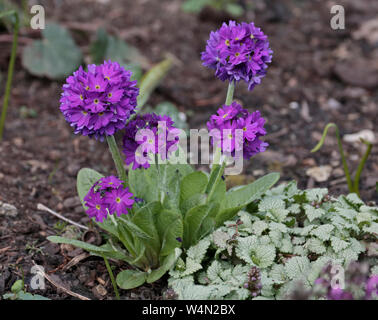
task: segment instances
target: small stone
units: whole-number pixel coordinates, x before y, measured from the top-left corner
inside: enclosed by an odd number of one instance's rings
[[[61,157],[61,153],[57,150],[51,150],[48,154],[49,159],[53,161],[59,160]]]
[[[340,177],[344,176],[344,170],[341,168],[335,168],[333,171],[333,176],[336,177]]]
[[[312,158],[307,158],[302,161],[302,165],[307,166],[314,166],[316,165],[316,161]]]
[[[71,197],[64,200],[63,205],[66,208],[74,208],[80,206],[81,206],[81,202],[79,197],[77,196],[73,197]]]
[[[345,61],[341,61],[336,64],[334,70],[335,73],[343,82],[353,86],[368,88],[374,88],[378,86],[378,70],[372,66],[374,66],[374,62],[371,60],[361,58],[357,59],[352,59]]]
[[[22,148],[23,143],[23,139],[19,137],[17,137],[12,140],[12,141],[14,145],[20,148],[21,146]]]
[[[332,172],[332,168],[330,165],[327,165],[323,166],[315,167],[308,169],[305,174],[315,179],[315,181],[320,182],[322,182],[327,181],[330,176]]]
[[[49,255],[53,255],[57,254],[60,250],[60,248],[59,244],[57,244],[49,242],[43,247],[43,251]]]
[[[0,215],[2,215],[10,217],[15,217],[18,215],[18,211],[16,207],[10,204],[6,203],[0,201]]]
[[[327,104],[328,108],[332,110],[336,110],[340,109],[341,105],[342,106],[340,102],[333,98],[330,98],[327,102]]]
[[[80,165],[77,163],[72,163],[68,165],[66,169],[67,173],[71,176],[76,176],[78,172],[80,169]]]

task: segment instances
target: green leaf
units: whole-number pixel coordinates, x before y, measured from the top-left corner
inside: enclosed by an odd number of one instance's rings
[[[162,193],[172,208],[178,208],[179,191],[178,184],[181,179],[193,171],[192,167],[190,165],[178,164],[159,164],[159,169],[160,173],[158,173],[157,166],[153,164],[147,169],[130,170],[128,175],[129,179],[129,183],[131,191],[135,196],[143,199],[147,202],[161,201],[161,197]]]
[[[162,209],[156,219],[156,225],[161,241],[161,247],[160,256],[163,257],[169,255],[176,248],[182,246],[178,239],[183,237],[183,222],[181,214],[178,212],[166,209]]]
[[[181,203],[180,206],[181,213],[185,216],[186,212],[193,208],[206,203],[207,196],[204,194],[195,194],[189,198]]]
[[[163,259],[163,261],[158,269],[153,270],[147,277],[147,283],[151,283],[156,281],[162,277],[165,273],[173,267],[181,253],[181,250],[177,248],[177,249]]]
[[[226,184],[222,176],[224,172],[224,168],[221,166],[217,165],[212,169],[209,180],[206,190],[206,195],[207,193],[210,197],[208,200],[208,202],[214,201],[219,203],[222,202],[225,196],[226,192]],[[212,196],[211,194],[210,196],[212,189],[214,189]]]
[[[9,0],[0,0],[0,25],[5,25],[9,32],[12,32],[12,27],[15,25],[16,21],[16,14],[18,15],[19,19],[21,22],[25,20],[25,18],[22,11],[15,3],[13,3]]]
[[[162,81],[172,67],[172,62],[170,59],[166,59],[153,67],[144,75],[140,83],[140,92],[138,98],[138,109],[142,108],[148,100],[151,94],[155,89]]]
[[[260,201],[259,205],[258,206],[259,211],[269,211],[273,209],[285,209],[285,202],[281,198],[274,196],[270,197],[266,197]]]
[[[186,214],[184,220],[184,233],[183,244],[185,248],[187,248],[192,245],[195,245],[202,236],[199,232],[202,224],[205,219],[209,216],[211,217],[215,216],[219,209],[219,204],[206,204],[208,205],[203,205],[190,209]]]
[[[293,257],[289,259],[285,265],[286,274],[291,280],[296,278],[299,277],[304,274],[309,270],[310,266],[310,262],[307,257]]]
[[[189,174],[182,179],[180,185],[180,203],[182,203],[196,194],[200,194],[204,193],[205,190],[208,182],[208,178],[206,174],[201,171],[196,171]]]
[[[137,225],[130,220],[122,217],[118,217],[119,220],[122,221],[122,222],[126,228],[128,228],[131,233],[135,236],[141,239],[151,241],[151,236],[143,230]]]
[[[45,76],[51,79],[62,79],[68,76],[79,67],[82,61],[82,54],[79,48],[77,47],[67,29],[54,23],[48,23],[42,32],[43,40],[36,40],[26,47],[24,49],[22,56],[22,65],[32,74],[38,76]]]
[[[260,236],[267,228],[268,230],[268,225],[265,221],[257,220],[259,221],[255,221],[252,226],[252,230],[255,235]]]
[[[24,284],[23,280],[18,280],[16,281],[15,281],[11,288],[12,293],[16,294],[23,290],[24,288]]]
[[[152,202],[147,204],[135,212],[131,219],[133,223],[146,233],[150,238],[159,240],[159,235],[155,226],[155,222],[156,218],[159,214],[162,209],[161,202]]]
[[[311,252],[313,252],[317,254],[323,254],[326,252],[326,248],[321,240],[317,238],[311,238],[309,239],[308,239],[305,245],[306,250],[307,249]]]
[[[340,251],[345,249],[350,246],[350,243],[337,237],[332,236],[331,239],[331,245],[333,249],[336,253]]]
[[[183,3],[182,8],[183,10],[187,12],[197,13],[201,11],[206,5],[210,5],[212,1],[213,0],[187,0]]]
[[[246,186],[237,189],[233,191],[233,190],[229,191],[226,195],[225,208],[241,208],[245,206],[251,202],[255,200],[272,187],[279,179],[279,173],[271,173],[263,177]]]
[[[94,42],[91,45],[90,49],[90,53],[92,58],[92,62],[95,64],[102,64],[105,59],[106,54],[108,45],[108,38],[109,36],[104,28],[99,28],[97,32],[96,38]]]
[[[305,203],[304,207],[306,215],[308,218],[310,222],[311,222],[316,219],[321,217],[325,214],[325,210],[324,210],[321,208],[314,208],[312,205],[306,204]]]
[[[104,60],[108,60],[117,61],[119,64],[132,72],[132,80],[140,80],[142,76],[142,70],[141,65],[148,65],[147,59],[140,53],[138,49],[130,45],[121,39],[110,35],[102,28],[100,28],[97,33],[97,38],[92,44],[90,50],[93,62],[93,63],[97,64],[101,64]]]
[[[78,172],[77,179],[77,191],[82,204],[84,208],[85,210],[86,208],[83,199],[86,196],[93,184],[103,177],[103,175],[92,169],[88,168],[83,168]]]
[[[158,186],[158,176],[157,169],[155,165],[151,165],[148,169],[129,170],[128,176],[129,180],[129,184],[131,191],[136,197],[141,198],[146,202],[150,202],[159,201],[157,184]]]
[[[266,268],[272,265],[276,256],[276,250],[274,246],[275,245],[258,245],[254,250],[252,255],[251,258],[254,264],[255,264],[261,268]]]
[[[126,290],[128,289],[132,289],[143,285],[146,281],[148,273],[137,270],[124,270],[117,275],[116,280],[117,283],[119,287]]]
[[[193,168],[189,165],[183,164],[173,164],[169,163],[167,164],[159,165],[160,173],[160,178],[158,184],[159,192],[164,194],[164,207],[176,210],[179,209],[180,203],[180,184],[182,179],[193,172]]]
[[[234,17],[238,17],[242,15],[243,15],[244,11],[243,7],[235,3],[227,3],[225,9],[228,13]]]
[[[329,240],[331,235],[331,232],[334,228],[334,226],[330,224],[327,224],[319,226],[310,232],[310,234],[315,236],[322,240],[323,241]]]
[[[203,260],[210,245],[210,241],[207,239],[202,239],[202,240],[198,242],[195,246],[190,247],[188,251],[187,252],[187,257],[192,259],[193,261],[200,262]]]
[[[51,299],[41,296],[42,295],[33,294],[21,291],[21,292],[18,293],[17,298],[20,300],[49,300]]]
[[[108,252],[108,249],[90,244],[82,241],[71,239],[66,238],[58,236],[50,236],[46,238],[51,242],[56,243],[69,244],[83,249],[94,253],[100,254]]]
[[[218,214],[216,218],[216,222],[217,226],[221,226],[225,221],[229,220],[235,216],[237,212],[250,203],[255,200],[259,198],[262,194],[268,190],[278,181],[279,177],[279,173],[271,173],[265,176],[246,186],[237,189],[231,190],[227,193],[225,199],[223,203],[223,210]]]
[[[160,250],[161,244],[160,239],[155,223],[156,218],[159,214],[162,209],[160,202],[153,202],[149,203],[137,211],[132,217],[132,222],[146,234],[150,237],[148,239],[144,238],[143,241],[146,247],[151,247],[157,254]]]

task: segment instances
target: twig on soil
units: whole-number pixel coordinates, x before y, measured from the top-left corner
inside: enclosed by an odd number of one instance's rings
[[[0,35],[0,42],[4,43],[12,43],[13,39],[12,35],[2,34],[4,35]],[[19,44],[23,44],[27,45],[34,41],[33,40],[32,38],[24,37],[18,37],[18,42]]]
[[[12,248],[9,246],[8,247],[2,248],[0,250],[0,254],[2,254],[9,250],[10,249]]]
[[[66,264],[62,269],[62,270],[66,271],[77,264],[82,260],[90,256],[90,254],[84,252],[84,253],[81,254],[75,257]]]
[[[46,274],[42,268],[39,268],[37,264],[32,260],[33,264],[38,268],[38,273],[46,279],[53,285],[67,294],[68,294],[81,300],[91,300],[91,299],[76,293],[55,282],[50,276]]]
[[[85,230],[89,230],[89,228],[85,226],[75,222],[65,217],[54,211],[50,209],[44,205],[39,203],[37,206],[37,209],[43,211],[47,212],[67,222],[80,228]]]

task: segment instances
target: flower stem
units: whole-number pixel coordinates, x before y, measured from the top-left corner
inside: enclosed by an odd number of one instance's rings
[[[234,94],[235,86],[234,80],[233,82],[232,80],[229,84],[227,94],[226,100],[225,104],[228,105],[230,105],[232,103]]]
[[[14,70],[17,48],[18,37],[19,25],[19,18],[18,13],[14,11],[10,11],[3,14],[0,16],[10,15],[14,15],[15,19],[14,29],[13,34],[13,38],[11,54],[8,70],[8,74],[4,98],[3,105],[0,122],[0,142],[2,139],[5,122],[8,106],[10,93]]]
[[[355,192],[351,177],[349,171],[349,170],[344,153],[342,143],[340,136],[339,130],[336,124],[334,123],[328,123],[324,129],[323,134],[319,142],[311,151],[311,152],[315,152],[319,150],[322,146],[323,145],[328,132],[329,128],[334,127],[335,129],[339,151],[341,156],[344,172],[347,180],[348,188],[351,193]]]
[[[119,178],[126,183],[126,179],[127,179],[125,168],[124,169],[123,163],[117,144],[113,135],[111,136],[106,136],[106,137],[110,152],[111,152],[113,160],[115,164]]]
[[[104,256],[102,256],[105,262],[106,267],[110,277],[113,287],[114,290],[116,295],[116,299],[119,300],[120,300],[120,298],[117,286],[112,270],[106,257]]]
[[[354,191],[360,198],[359,186],[359,182],[361,173],[370,154],[372,147],[372,143],[368,142],[370,141],[363,140],[361,139],[362,142],[367,145],[367,149],[365,153],[358,166],[356,174],[355,173],[353,188],[354,186]]]
[[[221,148],[214,145],[214,150],[212,171],[214,171],[220,164],[221,154],[222,156]],[[234,81],[231,81],[229,84],[228,88],[227,93],[225,104],[230,106],[233,100],[235,85]]]

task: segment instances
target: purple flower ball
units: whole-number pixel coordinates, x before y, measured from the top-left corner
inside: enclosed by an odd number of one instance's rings
[[[131,209],[135,201],[132,194],[127,187],[124,187],[121,180],[114,176],[110,176],[108,177],[104,177],[94,183],[88,193],[84,198],[84,203],[87,208],[86,212],[90,218],[95,218],[99,222],[103,222],[107,218],[108,214],[112,214],[116,213],[118,217],[122,214],[127,214],[129,209]]]
[[[163,161],[168,158],[169,152],[177,150],[180,131],[173,126],[174,123],[169,116],[163,116],[152,113],[150,114],[138,115],[131,121],[127,125],[123,139],[123,152],[125,156],[125,163],[128,165],[133,164],[132,169],[144,168],[146,169],[150,167],[149,159],[149,154],[159,154]]]
[[[63,92],[60,101],[60,108],[66,120],[74,129],[75,134],[79,133],[86,136],[93,137],[102,141],[105,136],[111,136],[117,131],[123,129],[131,114],[135,113],[135,109],[137,105],[137,97],[140,91],[136,86],[136,81],[131,81],[131,72],[126,70],[117,63],[109,60],[98,66],[89,64],[87,72],[81,67],[66,79],[66,83],[63,86]]]
[[[243,79],[248,85],[248,89],[252,90],[256,84],[259,84],[266,73],[267,64],[271,62],[273,52],[270,48],[267,36],[262,32],[260,28],[256,27],[253,22],[237,24],[235,21],[230,21],[229,24],[223,23],[222,27],[216,31],[210,33],[210,38],[207,42],[206,50],[202,54],[203,65],[215,70],[216,77],[223,81],[234,81],[238,82]]]
[[[207,124],[208,129],[212,138],[212,144],[220,147],[223,153],[236,157],[238,156],[239,152],[243,152],[243,158],[248,159],[255,155],[266,150],[268,143],[261,141],[260,137],[266,135],[266,130],[264,129],[265,119],[261,117],[259,110],[251,113],[236,102],[233,102],[230,106],[225,105],[217,111],[217,114],[211,116]]]
[[[375,298],[378,297],[378,275],[372,275],[368,280],[366,284],[366,298],[369,299],[371,299],[373,295]]]

